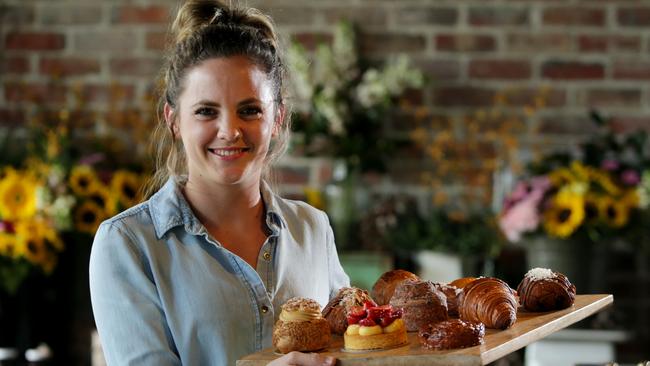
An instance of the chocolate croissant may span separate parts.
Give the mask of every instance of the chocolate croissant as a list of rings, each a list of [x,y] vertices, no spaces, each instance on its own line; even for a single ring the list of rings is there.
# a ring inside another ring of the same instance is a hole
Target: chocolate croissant
[[[569,307],[574,303],[576,292],[576,288],[568,279],[564,274],[547,269],[541,268],[534,268],[527,272],[517,288],[521,304],[527,311],[539,312],[563,309]]]
[[[337,295],[331,299],[322,312],[323,315],[327,320],[333,333],[341,335],[347,330],[347,315],[352,306],[363,306],[364,302],[368,301],[374,304],[374,302],[366,290],[364,290],[354,287],[345,287],[340,289]]]
[[[499,279],[487,277],[488,278],[479,278],[465,286],[459,298],[459,311],[460,319],[467,321],[479,322],[484,323],[486,328],[501,329],[507,329],[515,323],[517,310],[517,301],[513,290],[503,281]]]

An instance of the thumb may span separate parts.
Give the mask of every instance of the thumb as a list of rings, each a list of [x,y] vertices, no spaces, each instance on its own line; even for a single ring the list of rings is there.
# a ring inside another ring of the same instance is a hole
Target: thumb
[[[332,366],[336,364],[336,359],[330,356],[325,357],[316,353],[308,353],[292,352],[291,364],[298,366]]]

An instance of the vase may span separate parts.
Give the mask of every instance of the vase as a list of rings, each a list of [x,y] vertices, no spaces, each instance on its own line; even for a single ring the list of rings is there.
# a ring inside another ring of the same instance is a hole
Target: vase
[[[12,361],[17,360],[19,355],[18,342],[16,336],[18,332],[18,323],[16,315],[18,308],[17,302],[15,296],[9,294],[1,290],[0,291],[0,365],[11,364]]]
[[[526,240],[524,244],[526,248],[526,258],[529,269],[534,267],[546,268],[562,273],[575,285],[578,294],[583,294],[599,292],[602,286],[606,260],[603,247],[587,240],[565,240],[537,235]]]

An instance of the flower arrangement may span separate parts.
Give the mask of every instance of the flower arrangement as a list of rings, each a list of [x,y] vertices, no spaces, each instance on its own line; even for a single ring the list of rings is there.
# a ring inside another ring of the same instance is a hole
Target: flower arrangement
[[[85,122],[80,116],[96,116],[80,102],[78,110],[61,109],[56,113],[37,111],[22,134],[27,137],[25,144],[12,143],[17,138],[10,129],[0,142],[0,253],[0,291],[11,295],[16,293],[23,282],[31,275],[51,275],[56,268],[59,258],[71,244],[70,237],[79,235],[84,236],[83,242],[89,245],[96,230],[101,222],[120,211],[137,203],[140,199],[140,190],[144,177],[131,169],[115,169],[115,161],[108,161],[107,156],[117,156],[112,149],[101,147],[110,145],[114,149],[119,145],[106,136],[81,134]],[[116,111],[109,111],[109,118],[121,120]]]
[[[593,241],[606,237],[620,237],[632,235],[649,235],[650,233],[638,233],[648,225],[642,223],[644,215],[648,215],[650,184],[650,139],[645,131],[624,134],[613,131],[610,124],[594,111],[592,118],[603,130],[584,144],[576,154],[562,152],[543,157],[539,162],[530,166],[529,177],[517,183],[514,189],[506,199],[499,220],[500,228],[509,240],[515,242],[520,240],[524,234],[541,232],[552,237],[567,239],[584,234]]]
[[[312,62],[305,48],[296,43],[291,44],[288,54],[288,63],[291,70],[291,82],[294,98],[294,130],[305,136],[301,146],[307,155],[322,154],[344,159],[350,168],[357,168],[363,171],[382,171],[386,168],[384,159],[390,154],[392,142],[382,135],[382,123],[387,111],[396,104],[396,99],[408,89],[422,87],[424,79],[420,71],[411,68],[407,56],[402,55],[389,59],[383,67],[366,66],[360,59],[356,45],[355,33],[351,24],[342,21],[335,28],[332,45],[320,44],[317,48]]]

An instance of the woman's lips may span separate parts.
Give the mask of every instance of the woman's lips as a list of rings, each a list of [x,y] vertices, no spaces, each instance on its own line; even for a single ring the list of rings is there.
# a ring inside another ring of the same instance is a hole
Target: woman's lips
[[[236,148],[209,148],[208,151],[215,155],[224,160],[234,160],[244,155],[250,149],[246,147],[238,147]]]

